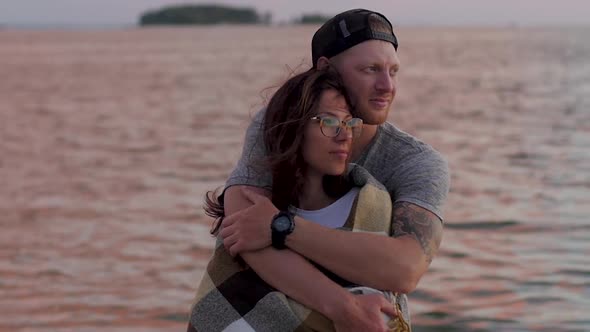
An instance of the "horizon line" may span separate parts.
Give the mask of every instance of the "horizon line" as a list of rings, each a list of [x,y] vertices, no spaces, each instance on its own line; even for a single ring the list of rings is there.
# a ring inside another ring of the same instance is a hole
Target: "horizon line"
[[[208,24],[204,25],[196,24],[158,24],[141,26],[138,22],[132,23],[128,22],[122,23],[65,23],[60,22],[46,23],[6,23],[0,22],[0,31],[9,29],[20,30],[88,30],[108,30],[125,28],[164,27],[176,27],[180,28],[193,27],[230,26],[290,26],[321,25],[320,23],[306,24],[291,22],[279,22],[268,24],[255,23],[237,24],[232,23]],[[575,22],[563,23],[531,23],[527,24],[517,23],[480,23],[476,24],[470,23],[434,23],[414,22],[397,23],[393,28],[434,28],[438,27],[449,28],[590,28],[590,23]]]

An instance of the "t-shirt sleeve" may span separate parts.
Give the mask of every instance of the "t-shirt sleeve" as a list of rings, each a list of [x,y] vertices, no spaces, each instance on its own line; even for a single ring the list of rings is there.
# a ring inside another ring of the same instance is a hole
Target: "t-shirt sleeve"
[[[255,116],[248,128],[246,132],[241,156],[235,168],[234,168],[226,182],[224,190],[234,185],[247,185],[266,188],[271,188],[272,180],[270,172],[263,162],[266,155],[266,151],[263,140],[263,129],[264,110],[260,110]]]
[[[443,207],[450,188],[450,174],[447,161],[440,154],[434,150],[426,149],[410,158],[401,166],[397,169],[389,180],[385,184],[392,195],[394,203],[401,202],[407,202],[415,204],[430,211],[443,220]]]

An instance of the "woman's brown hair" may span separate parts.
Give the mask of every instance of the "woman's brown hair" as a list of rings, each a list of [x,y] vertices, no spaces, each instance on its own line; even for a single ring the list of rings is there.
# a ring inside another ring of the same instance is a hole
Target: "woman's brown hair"
[[[305,72],[296,75],[287,80],[272,96],[266,108],[263,124],[263,138],[267,154],[263,164],[271,171],[272,179],[271,199],[274,205],[280,210],[285,210],[291,205],[297,205],[305,173],[305,163],[302,156],[303,138],[304,129],[309,120],[317,114],[317,110],[322,93],[326,90],[334,90],[345,97],[348,105],[350,105],[342,79],[334,69],[329,67],[323,70],[312,68]],[[211,230],[212,235],[217,232],[223,218],[223,197],[216,197],[216,192],[208,192],[205,198],[205,210],[208,215],[216,219]],[[347,191],[349,187],[343,176],[324,176],[323,186],[327,196],[338,197]]]

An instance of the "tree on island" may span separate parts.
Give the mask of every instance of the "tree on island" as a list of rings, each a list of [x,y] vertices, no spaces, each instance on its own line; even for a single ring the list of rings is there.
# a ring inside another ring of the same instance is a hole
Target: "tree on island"
[[[176,5],[153,11],[149,11],[141,15],[139,23],[141,26],[150,25],[197,25],[220,24],[270,24],[271,18],[271,14],[267,13],[260,15],[252,8],[242,7],[244,8],[215,5]]]
[[[295,20],[294,23],[299,24],[322,24],[329,20],[332,17],[321,14],[314,13],[316,14],[303,14],[301,18]]]

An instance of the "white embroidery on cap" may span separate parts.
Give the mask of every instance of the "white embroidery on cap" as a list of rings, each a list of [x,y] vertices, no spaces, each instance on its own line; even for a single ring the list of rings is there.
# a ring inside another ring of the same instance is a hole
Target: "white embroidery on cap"
[[[346,24],[345,20],[341,20],[339,23],[340,28],[342,33],[345,38],[350,36],[351,35],[348,30]]]

